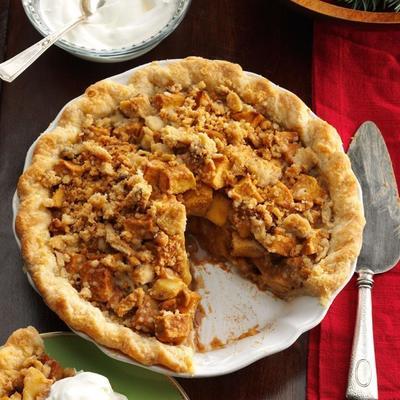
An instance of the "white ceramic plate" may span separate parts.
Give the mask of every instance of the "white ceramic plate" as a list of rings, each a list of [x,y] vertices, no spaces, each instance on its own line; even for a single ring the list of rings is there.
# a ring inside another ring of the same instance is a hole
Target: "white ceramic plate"
[[[228,272],[215,265],[208,264],[194,269],[194,276],[203,278],[204,287],[198,290],[202,297],[201,303],[206,313],[199,329],[200,342],[210,351],[195,353],[195,371],[193,375],[175,373],[162,367],[144,367],[165,374],[183,377],[202,377],[222,375],[238,370],[260,359],[283,350],[292,345],[301,334],[311,329],[321,322],[335,297],[350,279],[354,272],[356,263],[354,263],[346,281],[334,294],[326,306],[322,306],[316,298],[305,296],[299,297],[288,302],[278,299],[268,292],[259,291],[255,285],[243,279],[234,271]],[[97,345],[101,350],[111,357],[135,365],[141,365],[122,355],[110,349]],[[107,79],[116,82],[126,84],[129,78],[134,71],[145,66],[143,65]],[[36,140],[28,151],[25,162],[24,170],[30,165]],[[239,340],[236,339],[250,330],[256,326],[259,333]],[[15,193],[13,200],[14,221],[19,205],[18,198]],[[211,349],[216,340],[228,344],[222,348]],[[62,110],[44,133],[55,128]],[[91,341],[88,336],[80,332],[75,333]],[[161,63],[168,63],[177,60],[166,60]],[[33,283],[28,273],[28,279],[34,288]],[[257,74],[247,73],[253,77]]]

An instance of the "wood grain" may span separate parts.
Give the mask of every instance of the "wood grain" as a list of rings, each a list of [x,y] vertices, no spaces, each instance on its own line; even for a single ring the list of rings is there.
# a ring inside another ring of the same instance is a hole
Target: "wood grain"
[[[0,2],[0,64],[4,59],[4,55],[6,47],[6,40],[8,24],[9,4],[9,0],[2,0],[2,2]],[[2,81],[0,79],[0,95],[1,93],[2,85]]]
[[[56,47],[52,48],[13,83],[3,85],[0,107],[0,286],[0,344],[15,329],[31,324],[43,332],[66,329],[65,325],[52,313],[29,285],[23,272],[20,254],[12,233],[12,220],[11,201],[28,147],[47,126],[66,102],[82,93],[88,85],[98,80],[155,59],[176,58],[192,55],[224,59],[240,63],[244,69],[264,75],[276,83],[294,92],[310,105],[311,98],[311,71],[312,21],[300,14],[295,13],[281,3],[262,0],[193,0],[187,16],[176,31],[151,52],[137,59],[117,64],[97,64],[78,59]],[[307,339],[303,336],[290,349],[262,360],[240,371],[223,377],[180,381],[192,400],[207,399],[269,400],[304,399]],[[8,21],[6,52],[7,59],[38,40],[40,36],[29,23],[23,11],[20,0],[0,0],[1,32],[5,31],[4,20]],[[0,36],[0,51],[4,49]]]

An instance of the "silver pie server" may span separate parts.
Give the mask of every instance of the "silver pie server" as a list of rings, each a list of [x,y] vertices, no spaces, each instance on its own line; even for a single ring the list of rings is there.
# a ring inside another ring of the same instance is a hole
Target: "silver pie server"
[[[373,333],[371,290],[373,286],[373,275],[385,272],[395,266],[400,257],[400,210],[398,192],[390,156],[382,136],[377,126],[372,122],[364,122],[357,131],[348,151],[352,166],[362,188],[364,209],[366,224],[363,235],[363,242],[361,252],[358,258],[356,270],[358,274],[357,284],[359,289],[357,315],[346,395],[346,399],[356,399],[371,400],[378,399],[378,390]]]
[[[47,36],[43,39],[23,51],[12,58],[0,64],[0,79],[1,79],[7,82],[11,82],[15,79],[33,63],[49,48],[65,34],[83,22],[84,22],[100,8],[105,5],[106,0],[81,0],[80,5],[82,13],[80,17]]]

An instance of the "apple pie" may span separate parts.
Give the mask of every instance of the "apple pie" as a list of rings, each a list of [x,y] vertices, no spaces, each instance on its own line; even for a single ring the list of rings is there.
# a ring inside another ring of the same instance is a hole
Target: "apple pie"
[[[0,400],[42,400],[46,399],[53,383],[61,379],[75,375],[75,370],[71,368],[64,368],[55,360],[46,354],[43,341],[36,329],[32,327],[27,327],[13,332],[4,345],[0,347]]]
[[[74,329],[85,333],[101,344],[120,351],[146,365],[160,364],[176,371],[193,371],[193,321],[200,296],[193,290],[189,260],[185,247],[185,233],[192,233],[210,253],[229,262],[247,279],[282,298],[304,295],[317,296],[324,302],[344,282],[360,249],[364,220],[356,180],[335,129],[317,117],[293,94],[276,86],[264,78],[244,73],[237,64],[191,57],[168,65],[151,64],[135,72],[127,85],[106,80],[90,86],[81,97],[66,107],[54,130],[43,135],[36,145],[32,163],[19,180],[18,191],[21,202],[16,225],[28,271],[47,304]]]

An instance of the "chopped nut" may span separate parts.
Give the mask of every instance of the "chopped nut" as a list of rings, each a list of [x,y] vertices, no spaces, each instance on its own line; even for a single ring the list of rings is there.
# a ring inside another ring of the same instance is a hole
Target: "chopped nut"
[[[154,135],[153,131],[147,127],[143,127],[142,130],[142,135],[140,139],[140,148],[145,150],[149,151],[154,144],[155,144]]]
[[[106,237],[106,241],[115,249],[129,256],[132,254],[132,249],[127,243],[122,240],[121,240],[120,236],[114,229],[111,224],[107,224],[105,227]]]
[[[115,172],[111,163],[107,162],[103,162],[100,167],[100,171],[104,174],[107,175],[112,176],[116,173]]]
[[[317,165],[318,159],[316,155],[311,148],[299,148],[296,152],[294,156],[294,162],[302,167],[303,171],[307,172],[309,171]]]
[[[234,112],[238,112],[242,111],[243,107],[243,104],[239,96],[234,92],[229,92],[226,98],[227,104],[230,109]]]
[[[125,200],[125,204],[129,207],[133,207],[138,206],[144,208],[148,205],[149,200],[152,193],[152,186],[140,175],[135,175],[129,179],[128,184],[132,185],[132,189],[126,196]]]
[[[145,117],[145,123],[150,129],[154,131],[158,131],[162,129],[164,125],[164,123],[161,118],[157,116],[152,115],[150,116]]]
[[[103,265],[112,271],[117,271],[121,272],[126,271],[130,271],[131,267],[127,264],[124,262],[124,258],[122,254],[121,253],[117,253],[115,254],[108,254],[104,257],[101,260],[101,264]]]
[[[138,284],[143,285],[147,284],[153,281],[155,274],[153,266],[152,266],[148,264],[141,264],[136,267],[131,274],[133,282],[134,282]]]
[[[161,134],[161,138],[168,147],[172,149],[178,149],[184,147],[189,148],[192,152],[196,153],[215,154],[217,150],[215,142],[211,139],[203,132],[194,133],[182,128],[178,129],[171,126],[167,126],[162,129]]]
[[[318,254],[325,251],[325,256],[329,246],[329,242],[327,239],[329,236],[327,232],[323,229],[319,229],[314,231],[312,235],[306,240],[303,250],[303,254],[308,255],[314,254]]]
[[[292,233],[296,236],[300,238],[305,238],[311,235],[313,230],[308,220],[297,214],[289,214],[284,220],[281,226],[290,233]]]
[[[54,170],[60,174],[63,170],[67,173],[71,173],[74,175],[81,175],[84,171],[84,166],[82,165],[76,164],[70,161],[64,160],[60,160],[56,166],[55,165]]]
[[[100,146],[96,143],[92,141],[86,141],[82,143],[82,148],[86,151],[103,161],[110,162],[112,161],[112,157],[108,151],[103,147]]]
[[[163,143],[153,143],[151,146],[151,152],[154,153],[173,154],[172,150],[165,144]]]

